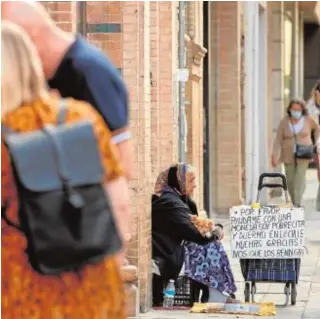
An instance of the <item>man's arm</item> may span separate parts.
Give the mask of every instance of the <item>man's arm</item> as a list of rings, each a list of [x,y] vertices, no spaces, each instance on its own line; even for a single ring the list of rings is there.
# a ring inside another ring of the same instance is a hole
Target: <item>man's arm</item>
[[[132,180],[134,169],[133,165],[134,161],[134,157],[132,141],[132,136],[128,126],[129,120],[129,108],[128,93],[125,84],[117,70],[115,73],[114,66],[107,60],[103,68],[97,69],[88,76],[87,80],[91,95],[90,98],[91,102],[102,116],[112,133],[112,142],[117,145],[122,166],[127,180]]]

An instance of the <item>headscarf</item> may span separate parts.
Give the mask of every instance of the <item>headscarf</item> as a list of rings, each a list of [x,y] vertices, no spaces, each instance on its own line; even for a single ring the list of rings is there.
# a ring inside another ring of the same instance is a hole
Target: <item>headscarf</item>
[[[174,191],[181,195],[186,195],[186,176],[188,172],[192,172],[194,171],[193,167],[185,163],[178,163],[171,166],[165,170],[160,173],[156,181],[155,188],[155,194],[160,195],[165,191]]]

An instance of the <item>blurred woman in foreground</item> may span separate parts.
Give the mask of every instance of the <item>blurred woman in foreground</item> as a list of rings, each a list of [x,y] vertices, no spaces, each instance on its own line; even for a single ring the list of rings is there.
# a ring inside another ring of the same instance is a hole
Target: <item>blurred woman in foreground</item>
[[[2,315],[4,319],[30,318],[47,319],[99,319],[103,318],[114,319],[125,319],[124,291],[117,256],[110,256],[100,263],[86,266],[77,273],[70,272],[57,276],[40,275],[32,269],[25,251],[27,244],[25,235],[2,219],[2,231],[1,235],[2,245]],[[49,123],[55,123],[58,111],[59,98],[55,98],[49,94],[40,61],[35,48],[28,37],[21,29],[14,25],[3,21],[1,30],[2,42],[2,97],[1,120],[4,125],[13,131],[22,132],[28,132],[36,130]],[[103,165],[105,170],[105,184],[113,205],[116,219],[128,219],[128,187],[112,145],[110,132],[99,115],[88,104],[70,99],[66,99],[67,108],[66,122],[75,122],[85,118],[91,120],[94,127]],[[2,166],[1,170],[2,180],[2,210],[12,222],[19,224],[18,211],[19,204],[16,185],[7,148],[2,142]]]

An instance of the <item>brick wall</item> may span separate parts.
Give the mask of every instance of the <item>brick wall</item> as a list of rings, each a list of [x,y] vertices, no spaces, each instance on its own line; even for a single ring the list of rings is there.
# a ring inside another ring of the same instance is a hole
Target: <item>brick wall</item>
[[[118,1],[105,1],[101,2],[97,1],[87,1],[87,12],[86,16],[87,24],[87,40],[99,48],[104,52],[108,52],[108,56],[114,64],[116,66],[120,69],[122,68],[122,11],[121,13],[123,3]]]
[[[285,98],[284,91],[285,82],[284,71],[285,64],[284,29],[284,20],[285,16],[284,9],[284,2],[282,1],[268,3],[268,8],[270,15],[272,11],[272,14],[270,18],[269,29],[271,40],[269,51],[272,58],[271,65],[270,65],[272,72],[272,81],[270,82],[272,99],[271,104],[272,111],[270,123],[271,123],[272,134],[270,137],[270,149],[271,151],[272,140],[274,139],[279,122],[284,115]],[[271,194],[276,197],[281,194],[281,190],[274,190]],[[283,167],[278,167],[274,169],[269,168],[276,172],[283,172]]]
[[[132,198],[132,239],[130,243],[127,256],[130,262],[138,267],[139,277],[139,286],[140,308],[143,312],[149,309],[151,301],[151,196],[156,178],[159,172],[178,160],[178,151],[177,84],[176,80],[177,64],[178,29],[177,10],[178,2],[152,2],[106,1],[102,2],[94,1],[88,1],[86,18],[87,22],[87,37],[90,42],[95,45],[108,55],[111,60],[120,70],[127,84],[130,100],[130,120],[135,151],[135,176],[131,184]],[[71,2],[45,2],[43,3],[59,26],[68,31],[75,31],[79,20],[78,8]],[[196,152],[191,159],[196,162],[200,175],[202,168],[202,149],[201,135],[198,140]],[[196,134],[201,133],[201,118],[197,117],[195,112],[193,117],[197,120],[197,127]],[[196,106],[201,110],[201,98],[198,94],[200,104]]]
[[[177,55],[176,2],[153,2],[149,3],[137,2],[107,2],[89,1],[86,8],[87,32],[88,40],[107,54],[113,63],[120,69],[128,87],[130,99],[130,119],[135,151],[135,177],[131,184],[132,196],[132,239],[128,246],[128,260],[139,268],[140,307],[143,312],[150,307],[151,292],[151,196],[155,180],[160,171],[164,169],[177,160],[177,120],[175,116],[176,101],[175,78],[177,63],[176,59]],[[67,31],[74,31],[79,20],[77,8],[69,2],[46,2],[44,4],[57,24]]]
[[[214,155],[212,178],[214,179],[212,194],[214,198],[215,211],[226,213],[231,206],[239,204],[242,200],[242,180],[241,147],[242,143],[241,136],[241,99],[240,90],[241,76],[240,72],[241,68],[241,35],[240,12],[240,3],[235,1],[228,2],[211,2],[211,28],[213,31],[210,39],[212,47],[212,64],[209,71],[211,76],[214,80],[213,84],[216,89],[211,92],[212,96],[210,104],[213,125],[210,133],[211,143],[211,151]]]
[[[203,59],[207,51],[203,46],[203,21],[197,17],[202,17],[203,13],[203,4],[200,2],[196,2],[192,1],[187,3],[186,15],[187,21],[186,29],[187,37],[186,45],[187,51],[187,67],[189,70],[189,79],[186,84],[186,103],[187,131],[187,161],[192,164],[195,169],[197,187],[194,193],[194,199],[198,205],[199,210],[203,210],[203,149],[204,123],[203,116],[204,112],[203,105]]]
[[[268,26],[267,33],[267,59],[268,57],[267,64],[267,97],[268,119],[267,117],[268,124],[267,128],[268,144],[267,157],[268,155],[269,170],[271,170],[271,161],[270,159],[272,150],[273,142],[273,101],[273,83],[272,85],[274,59],[273,52],[273,34],[274,30],[272,26],[274,17],[273,16],[274,3],[270,2],[266,6],[267,28]]]
[[[131,124],[134,137],[134,144],[136,152],[136,163],[137,173],[132,183],[133,195],[133,219],[132,240],[129,247],[128,256],[130,261],[139,267],[140,303],[141,311],[145,311],[151,307],[151,197],[155,180],[160,171],[170,165],[176,158],[175,141],[177,137],[175,132],[173,78],[173,61],[172,56],[175,30],[172,26],[172,19],[174,12],[175,4],[171,2],[156,2],[152,3],[134,2],[123,2],[122,8],[123,24],[123,75],[126,81],[130,95]]]
[[[67,1],[69,2],[51,1],[44,1],[42,3],[49,13],[51,17],[55,20],[56,24],[62,29],[68,32],[74,32],[76,29],[76,8],[74,3]]]
[[[175,80],[175,76],[177,67],[177,28],[175,19],[177,2],[150,2],[150,8],[151,28],[150,39],[151,85],[151,134],[152,138],[151,149],[151,163],[153,186],[158,174],[164,169],[177,160],[178,152],[177,119],[176,115],[177,107],[177,84]]]
[[[142,311],[148,310],[150,297],[150,278],[151,240],[150,197],[152,184],[151,171],[151,142],[150,75],[150,21],[149,17],[150,11],[149,4],[145,4],[140,2],[123,2],[122,8],[123,26],[123,49],[122,53],[123,65],[123,75],[126,81],[130,96],[130,104],[132,132],[134,136],[134,145],[136,152],[135,164],[136,170],[135,177],[131,184],[133,192],[132,202],[133,206],[132,239],[129,246],[128,255],[129,260],[134,264],[138,266],[139,273],[140,305]]]

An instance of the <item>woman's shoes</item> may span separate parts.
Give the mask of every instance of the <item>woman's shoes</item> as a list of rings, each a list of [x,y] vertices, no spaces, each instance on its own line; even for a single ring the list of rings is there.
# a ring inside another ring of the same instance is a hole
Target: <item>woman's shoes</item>
[[[228,298],[226,302],[227,303],[237,304],[241,303],[241,301],[236,299],[236,298],[235,294],[231,293],[230,293]]]
[[[236,298],[235,294],[231,293],[229,295],[232,299],[236,299]]]

